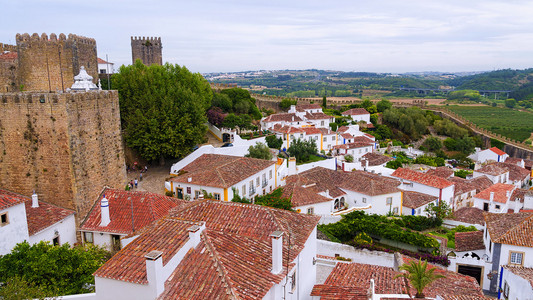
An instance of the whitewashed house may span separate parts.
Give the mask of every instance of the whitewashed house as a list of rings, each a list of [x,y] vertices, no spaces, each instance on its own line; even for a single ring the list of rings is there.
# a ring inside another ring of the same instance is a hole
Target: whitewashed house
[[[409,169],[403,168],[399,168],[391,174],[391,177],[400,180],[402,183],[399,188],[406,191],[413,191],[438,197],[439,201],[445,201],[451,207],[454,198],[455,188],[454,183],[446,179],[434,175],[422,173]]]
[[[134,239],[142,229],[146,226],[168,214],[169,210],[179,205],[187,203],[187,201],[144,191],[126,191],[105,187],[95,202],[92,208],[80,225],[80,231],[82,235],[83,242],[97,245],[105,248],[109,250],[117,250],[121,249]]]
[[[455,187],[454,200],[452,204],[452,207],[454,211],[464,207],[470,207],[474,206],[473,197],[478,193],[488,188],[494,184],[487,176],[480,176],[469,180],[459,177],[452,177],[447,179],[454,183]]]
[[[385,215],[389,213],[396,214],[402,214],[402,193],[397,187],[400,182],[388,178],[361,171],[347,172],[340,172],[320,167],[317,167],[287,178],[283,196],[291,199],[295,208],[300,212],[325,216],[342,214],[357,210],[364,211],[369,214],[378,214]]]
[[[435,196],[430,195],[412,191],[403,191],[403,199],[402,203],[403,209],[402,208],[403,215],[428,216],[428,213],[425,211],[429,204],[437,205],[439,198]]]
[[[100,58],[97,58],[98,62],[98,73],[101,74],[114,74],[115,72],[114,67],[114,63],[111,63],[104,60]]]
[[[305,127],[329,128],[330,123],[334,121],[334,117],[324,114],[319,104],[311,104],[309,105],[300,105],[292,106],[287,113],[273,114],[264,118],[260,121],[261,128],[264,130],[272,130],[276,125],[281,126],[291,126],[300,128]]]
[[[191,199],[196,200],[204,191],[215,200],[231,201],[236,194],[244,198],[251,199],[258,195],[263,195],[270,192],[278,186],[276,170],[276,162],[252,158],[213,154],[204,154],[179,170],[176,171],[178,175],[167,180],[166,184],[166,188],[174,193],[178,199]]]
[[[74,211],[62,208],[39,200],[38,195],[34,193],[31,198],[9,191],[0,189],[0,256],[9,253],[16,244],[27,241],[32,245],[41,241],[47,241],[55,245],[62,245],[66,243],[72,245],[76,242],[75,213]]]
[[[298,214],[293,212],[254,205],[208,200],[196,201],[172,211],[169,216],[157,221],[149,230],[145,230],[139,237],[126,246],[94,273],[96,293],[84,299],[275,299],[309,299],[312,289],[316,282],[316,233],[317,217]]]
[[[500,278],[506,278],[509,290],[508,292],[520,290],[517,286],[517,280],[510,280],[510,276],[505,274],[510,270],[504,266],[533,269],[533,213],[524,212],[519,213],[485,214],[485,219],[486,225],[484,237],[485,249],[485,253],[491,262],[490,291],[495,292],[505,287],[505,281],[500,281]],[[533,295],[529,294],[528,297],[518,299],[527,299]],[[514,285],[511,288],[510,284]]]
[[[509,158],[509,155],[503,151],[496,147],[492,147],[492,148],[484,150],[482,150],[479,148],[475,148],[475,153],[468,156],[471,159],[476,162],[480,164],[487,162],[505,162],[506,159]]]
[[[359,122],[363,121],[367,123],[370,123],[370,114],[366,109],[362,108],[354,108],[346,111],[341,114],[345,116],[350,116],[354,122]]]
[[[496,213],[519,212],[522,210],[529,210],[533,209],[533,197],[532,192],[522,189],[518,189],[515,185],[498,183],[498,184],[493,185],[477,194],[473,198],[474,206],[487,212]]]
[[[502,285],[500,289],[502,298],[500,299],[533,299],[533,268],[528,267],[505,265],[502,270],[503,272],[502,281]]]

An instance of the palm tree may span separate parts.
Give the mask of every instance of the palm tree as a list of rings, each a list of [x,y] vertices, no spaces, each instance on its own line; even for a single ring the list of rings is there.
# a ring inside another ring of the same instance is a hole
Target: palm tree
[[[395,278],[402,277],[409,279],[411,284],[417,291],[414,298],[424,298],[423,289],[437,279],[446,277],[439,274],[434,274],[435,269],[437,268],[433,267],[428,269],[427,265],[427,261],[422,261],[420,260],[417,262],[413,260],[408,264],[403,264],[399,269],[406,272],[396,275]]]

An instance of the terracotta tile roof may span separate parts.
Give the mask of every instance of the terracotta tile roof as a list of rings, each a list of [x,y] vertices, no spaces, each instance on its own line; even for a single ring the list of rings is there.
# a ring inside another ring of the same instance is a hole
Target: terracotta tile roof
[[[523,203],[524,201],[525,196],[529,193],[531,193],[530,191],[523,189],[518,189],[518,188],[514,190],[511,196],[511,201],[514,201]]]
[[[351,143],[344,144],[338,145],[336,145],[331,148],[335,149],[354,149],[373,146],[374,145],[366,142],[353,142]]]
[[[319,135],[323,132],[317,128],[313,127],[305,127],[301,129],[307,134],[305,135]]]
[[[334,118],[331,116],[327,115],[322,112],[314,113],[307,112],[305,116],[306,119],[311,120],[328,120]]]
[[[508,157],[505,161],[504,163],[508,164],[521,165],[522,161],[523,162],[525,161],[521,158]]]
[[[375,141],[371,138],[375,138],[372,136],[364,134],[366,135],[362,136],[355,136],[354,138],[354,142],[361,142],[368,143],[373,145]]]
[[[283,113],[279,114],[273,114],[263,119],[263,122],[279,122],[283,121],[288,122],[300,122],[304,120],[300,118],[300,117],[293,113]]]
[[[98,64],[114,64],[109,62],[108,62],[100,58],[97,58],[98,62]]]
[[[453,169],[446,167],[442,166],[444,167],[438,167],[434,169],[431,169],[426,172],[426,174],[432,175],[446,179],[447,179],[453,175],[454,175],[454,173]]]
[[[350,109],[342,113],[342,115],[370,115],[370,114],[366,109],[362,108],[352,108],[354,109]]]
[[[524,160],[524,164],[526,169],[531,170],[533,166],[533,160],[525,159]]]
[[[327,202],[329,202],[333,200],[317,193],[321,192],[316,188],[316,185],[312,184],[308,186],[303,182],[306,182],[306,179],[298,175],[292,175],[286,178],[286,184],[283,188],[282,198],[290,198],[292,203],[294,207],[297,207],[306,205]]]
[[[348,130],[350,128],[346,126],[342,126],[338,128],[337,131],[338,133],[342,133]]]
[[[351,139],[355,137],[351,134],[349,133],[342,133],[341,135],[340,133],[341,137],[343,137],[345,139]]]
[[[509,171],[509,179],[513,181],[521,181],[525,180],[529,175],[530,177],[530,171],[515,164],[504,162],[506,163],[494,163],[496,164],[501,167],[501,168],[506,169]]]
[[[262,171],[275,164],[275,162],[271,161],[253,158],[214,154],[204,154],[193,161],[182,169],[184,173],[179,176],[169,179],[174,182],[186,183],[203,186],[223,188],[228,188],[247,178],[248,178]]]
[[[0,53],[0,60],[4,60],[6,61],[10,60],[13,61],[17,59],[18,57],[18,53],[13,51],[8,52]]]
[[[282,126],[278,124],[277,124],[273,127],[272,131],[275,132],[288,134],[293,133],[304,133],[305,131],[301,128],[289,126]]]
[[[484,225],[485,223],[484,214],[483,216],[484,211],[478,208],[472,207],[464,207],[459,209],[453,213],[453,217],[449,219],[452,219],[461,222],[467,223],[470,224],[475,224]]]
[[[474,191],[476,191],[477,192],[475,187],[467,180],[463,178],[459,177],[451,177],[447,179],[455,184],[454,196],[457,196]],[[492,181],[485,176],[482,177],[486,178],[490,183],[489,187],[491,184],[492,186]]]
[[[321,192],[328,190],[331,197],[335,198],[345,194],[343,190],[348,190],[371,196],[388,194],[400,192],[400,191],[397,187],[400,183],[396,180],[362,171],[344,172],[340,172],[319,167],[317,167],[298,174],[306,179],[310,183],[316,183],[316,189]]]
[[[95,202],[92,208],[80,226],[80,230],[89,231],[107,232],[127,235],[135,233],[139,230],[166,215],[171,208],[187,203],[187,201],[148,192],[134,191],[127,191],[108,188],[106,187]],[[109,203],[110,223],[104,227],[100,226],[101,220],[101,213],[100,204],[104,194]]]
[[[503,203],[507,203],[510,198],[511,198],[512,193],[516,187],[513,185],[509,184],[497,183],[475,195],[475,198],[486,200],[490,201],[490,193],[494,191],[494,199],[492,199],[496,202]],[[508,191],[511,194],[507,195]]]
[[[403,168],[399,168],[393,172],[391,176],[411,181],[440,189],[448,187],[454,185],[454,183],[443,178],[432,175],[422,173],[409,169]]]
[[[495,243],[507,244],[511,245],[529,247],[533,247],[533,213],[527,212],[521,212],[519,213],[503,213],[497,214],[489,213],[485,213],[485,221],[487,225],[487,229],[490,235],[491,240]]]
[[[483,231],[474,231],[470,232],[455,232],[455,251],[469,251],[485,249],[483,238]]]
[[[165,290],[158,299],[262,299],[274,284],[281,282],[285,275],[285,270],[278,275],[271,274],[272,247],[270,234],[277,230],[285,232],[283,242],[283,259],[293,261],[301,252],[305,243],[317,225],[319,217],[299,214],[283,210],[248,204],[204,200],[191,202],[172,211],[171,216],[165,218],[144,229],[142,234],[118,253],[95,273],[96,276],[138,283],[147,283],[144,254],[152,250],[163,251],[163,264],[164,266],[188,239],[188,228],[193,224],[205,222],[206,229],[202,232],[200,244],[189,251],[165,283]],[[290,232],[290,252],[288,237]]]
[[[403,194],[403,206],[410,208],[415,208],[415,209],[422,206],[434,201],[438,200],[438,197],[432,196],[427,194],[411,191],[404,191]]]
[[[1,189],[0,190],[0,210],[3,210],[8,208],[19,204],[22,203],[28,199],[24,196],[13,192]]]
[[[310,296],[319,296],[321,300],[366,300],[369,298],[368,291],[361,287],[356,286],[348,287],[334,285],[318,284],[313,287],[313,289]]]
[[[393,160],[393,158],[388,156],[382,155],[376,152],[370,152],[366,154],[361,157],[366,161],[368,161],[368,166],[375,166],[382,165],[388,162],[389,161]]]
[[[505,155],[506,153],[498,148],[497,147],[493,147],[489,149],[491,151],[501,156],[501,155]]]
[[[533,268],[531,268],[520,266],[513,266],[505,265],[502,267],[508,270],[514,274],[528,281],[531,286],[532,289],[533,287]]]
[[[475,187],[477,193],[481,192],[481,191],[486,189],[493,185],[493,183],[488,177],[483,175],[469,180],[467,181],[471,186]]]
[[[314,104],[302,104],[296,105],[296,110],[300,112],[303,112],[307,110],[316,109],[322,109],[321,105],[317,103],[312,103]]]
[[[364,133],[363,136],[368,138],[373,141],[375,141],[375,137],[374,136],[367,133]]]
[[[30,236],[35,234],[63,220],[69,216],[75,214],[75,211],[67,209],[42,201],[38,201],[40,207],[32,208],[32,202],[31,198],[27,198],[25,201],[26,216],[28,225],[28,231]]]
[[[488,164],[477,170],[475,170],[475,172],[495,176],[501,175],[508,172],[507,168],[503,168],[502,166],[495,164]]]

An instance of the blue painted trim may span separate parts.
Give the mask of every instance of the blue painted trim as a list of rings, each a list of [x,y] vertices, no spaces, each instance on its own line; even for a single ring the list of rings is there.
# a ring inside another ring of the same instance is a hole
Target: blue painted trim
[[[500,267],[500,278],[499,282],[498,295],[498,299],[501,299],[501,293],[502,283],[503,271],[503,267]]]

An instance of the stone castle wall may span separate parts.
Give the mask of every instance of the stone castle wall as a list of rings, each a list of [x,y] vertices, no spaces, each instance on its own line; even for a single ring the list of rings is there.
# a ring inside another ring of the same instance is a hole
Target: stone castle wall
[[[35,189],[45,201],[76,210],[78,221],[84,218],[104,186],[122,188],[127,182],[121,133],[118,95],[117,91],[95,91],[84,93],[12,93],[0,94],[0,180],[0,187],[30,196]]]
[[[132,59],[133,64],[137,59],[141,59],[144,64],[148,66],[153,64],[157,64],[162,65],[162,46],[160,37],[131,37]]]
[[[9,52],[2,54],[2,49],[6,49],[4,45],[0,44],[0,93],[5,92],[13,92],[18,91],[17,82],[17,70],[18,66],[17,53],[15,49],[15,51],[9,50],[4,50]]]
[[[22,86],[24,91],[53,92],[64,90],[70,87],[74,82],[74,76],[78,74],[81,66],[85,66],[87,73],[92,76],[96,84],[98,72],[96,41],[93,39],[70,34],[66,37],[63,33],[58,36],[51,34],[49,38],[44,32],[41,36],[35,33],[33,35],[25,34],[16,34],[18,58],[18,69],[17,80],[18,86]]]

